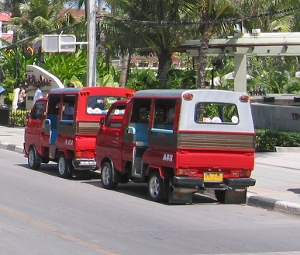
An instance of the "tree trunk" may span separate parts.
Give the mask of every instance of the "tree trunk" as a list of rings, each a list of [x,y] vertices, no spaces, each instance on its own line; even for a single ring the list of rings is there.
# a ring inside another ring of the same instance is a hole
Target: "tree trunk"
[[[205,32],[204,35],[202,37],[200,45],[198,62],[197,79],[197,88],[205,88],[206,86],[206,82],[205,78],[206,74],[207,56],[209,40],[209,36],[205,35]]]
[[[158,56],[159,65],[158,68],[158,79],[161,83],[166,84],[168,79],[168,75],[171,67],[172,62],[171,58],[172,54],[169,50],[165,50],[163,53],[157,54]]]
[[[126,85],[128,73],[128,71],[130,63],[130,54],[128,50],[127,52],[122,55],[121,66],[121,70],[119,82],[119,86],[121,87],[125,87]]]

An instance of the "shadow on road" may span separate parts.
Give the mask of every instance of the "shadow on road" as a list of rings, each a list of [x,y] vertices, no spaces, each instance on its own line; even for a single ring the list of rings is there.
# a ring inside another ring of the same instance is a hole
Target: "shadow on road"
[[[287,189],[287,191],[290,191],[294,193],[295,194],[299,194],[300,196],[300,188],[289,188],[291,189]]]
[[[145,183],[135,183],[130,181],[126,184],[118,184],[117,188],[114,190],[109,190],[109,192],[116,192],[135,197],[139,198],[150,201],[149,200],[147,193],[147,184]],[[204,204],[202,203],[209,204],[213,204],[217,203],[214,197],[212,197],[208,196],[210,195],[197,193],[193,195],[193,204]],[[102,180],[98,181],[90,180],[92,181],[84,181],[83,183],[89,184],[100,188],[103,189],[101,182],[101,181]],[[166,201],[165,205],[174,205],[172,204],[168,204]]]
[[[110,190],[110,192],[116,192],[146,200],[149,200],[147,193],[147,183],[135,183],[130,181],[129,183],[125,184],[119,184],[115,190]],[[101,176],[99,172],[90,171],[88,175],[85,174],[81,175],[79,174],[75,177],[68,179],[71,181],[79,181],[82,183],[92,185],[99,188],[103,189],[101,182]],[[20,166],[28,169],[28,171],[35,171],[54,176],[58,178],[57,167],[57,163],[50,163],[48,164],[42,164],[39,170],[33,170],[29,168],[27,164],[17,164]],[[215,204],[217,203],[213,195],[209,194],[197,193],[193,195],[193,204]],[[169,206],[174,204],[162,203]],[[300,195],[300,189],[299,192]]]
[[[51,163],[47,164],[41,164],[41,166],[39,169],[35,170],[29,168],[27,164],[15,164],[17,165],[25,168],[29,170],[30,171],[35,171],[47,174],[52,176],[56,176],[59,177],[58,175],[57,164],[55,163]],[[100,179],[100,174],[96,172],[91,171],[89,172],[82,173],[78,172],[74,174],[76,175],[71,178],[67,178],[70,180],[83,180],[96,179]],[[99,183],[101,183],[100,181]]]

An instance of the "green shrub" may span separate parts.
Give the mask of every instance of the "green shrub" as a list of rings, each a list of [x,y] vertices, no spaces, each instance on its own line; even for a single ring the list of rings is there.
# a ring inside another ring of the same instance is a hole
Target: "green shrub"
[[[10,127],[25,127],[27,121],[26,116],[30,111],[24,110],[16,110],[14,111],[10,111],[9,124]]]
[[[274,152],[276,151],[276,147],[300,147],[300,133],[298,132],[292,132],[280,131],[269,129],[259,129],[257,130],[256,131],[256,151],[259,152]]]

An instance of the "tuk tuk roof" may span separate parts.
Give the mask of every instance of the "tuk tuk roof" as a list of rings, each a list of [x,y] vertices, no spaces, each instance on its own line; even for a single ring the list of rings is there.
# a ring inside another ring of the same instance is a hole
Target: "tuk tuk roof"
[[[201,89],[152,89],[150,90],[145,90],[137,91],[134,96],[135,97],[147,97],[168,98],[181,98],[184,93],[193,93],[199,95],[199,94],[212,95],[212,96],[217,94],[226,98],[230,95],[234,96],[234,97],[238,95],[245,94],[245,93],[229,91],[221,90]]]
[[[127,88],[111,87],[107,87],[103,86],[101,87],[91,87],[73,88],[59,88],[51,89],[49,94],[65,94],[63,93],[70,94],[77,94],[81,92],[79,91],[88,91],[92,92],[93,91],[97,93],[97,92],[101,92],[103,94],[108,94],[119,95],[118,93],[119,91],[121,96],[122,95],[124,94],[124,90],[129,92],[133,92],[134,90]]]
[[[170,89],[151,89],[149,90],[141,90],[136,92],[134,96],[135,97],[181,97],[181,96],[185,91],[189,91],[185,89],[174,89],[176,90]]]

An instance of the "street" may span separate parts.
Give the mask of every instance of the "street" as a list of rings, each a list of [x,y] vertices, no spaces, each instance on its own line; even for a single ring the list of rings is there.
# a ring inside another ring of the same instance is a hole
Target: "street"
[[[145,184],[132,184],[120,185],[114,192],[102,188],[98,173],[93,173],[91,179],[64,179],[57,177],[56,164],[42,165],[41,170],[35,171],[27,168],[27,160],[22,154],[0,149],[0,183],[1,187],[0,200],[0,245],[1,255],[56,254],[66,255],[89,254],[124,255],[173,254],[214,254],[275,255],[300,254],[300,223],[299,218],[245,205],[225,205],[219,204],[213,199],[206,196],[195,195],[193,205],[171,205],[155,203],[148,200]]]

